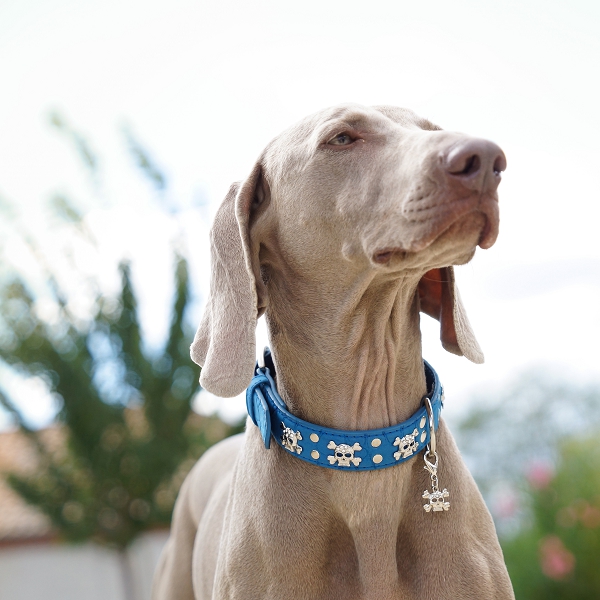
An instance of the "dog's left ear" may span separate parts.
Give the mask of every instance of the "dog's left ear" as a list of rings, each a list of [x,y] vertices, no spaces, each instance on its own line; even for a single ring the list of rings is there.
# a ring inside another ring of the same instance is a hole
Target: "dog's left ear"
[[[440,337],[443,347],[448,351],[459,356],[463,355],[471,361],[479,364],[484,362],[484,355],[476,339],[468,319],[457,288],[455,282],[453,267],[446,267],[431,270],[426,273],[419,282],[418,290],[421,311],[436,319],[440,322]]]
[[[240,394],[249,384],[253,376],[256,357],[255,331],[257,319],[264,309],[264,285],[260,277],[260,268],[258,264],[258,246],[251,244],[249,226],[251,209],[263,202],[265,192],[262,186],[262,169],[258,162],[247,180],[240,184],[233,184],[218,210],[210,233],[211,255],[211,277],[209,298],[200,324],[191,347],[191,358],[202,367],[200,382],[203,387],[217,396],[230,397]]]

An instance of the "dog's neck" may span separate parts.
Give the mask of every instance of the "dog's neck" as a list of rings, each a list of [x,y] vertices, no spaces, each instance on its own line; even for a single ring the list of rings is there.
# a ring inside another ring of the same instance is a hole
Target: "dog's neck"
[[[294,305],[278,299],[270,305],[266,314],[271,346],[276,361],[279,391],[291,411],[305,420],[336,429],[373,429],[391,426],[406,419],[417,410],[426,388],[421,351],[417,282],[401,278],[377,283],[368,278],[352,288],[351,293],[341,297],[336,288],[313,290],[305,282],[293,291]]]

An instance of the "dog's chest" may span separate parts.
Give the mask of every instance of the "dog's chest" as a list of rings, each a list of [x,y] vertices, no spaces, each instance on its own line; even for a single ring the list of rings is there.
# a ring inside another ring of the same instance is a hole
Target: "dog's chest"
[[[222,573],[223,577],[239,577],[242,569],[257,568],[256,561],[261,561],[260,570],[273,571],[268,579],[277,589],[263,590],[267,597],[279,598],[292,596],[296,600],[321,598],[346,600],[372,598],[380,600],[411,597],[400,593],[397,554],[399,524],[402,517],[402,501],[408,469],[401,465],[396,468],[366,473],[348,473],[319,469],[310,480],[303,472],[307,467],[276,447],[272,456],[278,455],[283,464],[256,477],[264,482],[270,477],[269,483],[253,491],[253,503],[230,507],[237,513],[235,521],[240,527],[230,531],[228,564],[236,568],[229,575]],[[250,553],[254,558],[252,567],[246,558]],[[298,589],[293,582],[303,582]],[[260,524],[255,530],[250,523]]]

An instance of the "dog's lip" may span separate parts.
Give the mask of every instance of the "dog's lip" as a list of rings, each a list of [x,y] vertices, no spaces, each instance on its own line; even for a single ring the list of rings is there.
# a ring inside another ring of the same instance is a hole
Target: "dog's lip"
[[[489,197],[479,205],[475,212],[480,212],[484,217],[485,221],[478,242],[478,246],[483,249],[488,249],[493,246],[497,239],[499,232],[499,218],[497,197]]]
[[[490,212],[479,207],[459,216],[444,224],[444,226],[433,235],[429,236],[413,241],[407,245],[389,246],[376,250],[372,255],[372,259],[373,263],[381,265],[388,264],[393,257],[404,258],[409,254],[417,253],[427,248],[443,235],[454,225],[463,218],[470,214],[479,213],[483,215],[484,219],[484,224],[482,228],[476,245],[483,249],[489,249],[496,241],[498,234],[498,219]]]
[[[495,242],[497,238],[498,232],[498,228],[496,227],[494,228],[488,215],[484,213],[485,223],[479,238],[478,246],[483,249],[489,249]]]

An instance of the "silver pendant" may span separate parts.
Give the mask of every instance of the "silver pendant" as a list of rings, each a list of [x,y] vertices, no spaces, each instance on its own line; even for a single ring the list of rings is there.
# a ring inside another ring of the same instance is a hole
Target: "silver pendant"
[[[425,490],[422,497],[428,500],[428,504],[422,505],[426,512],[434,511],[432,512],[448,511],[450,507],[450,503],[445,501],[444,499],[449,496],[449,492],[445,489],[443,491],[435,490],[431,493]]]
[[[426,512],[441,512],[448,511],[450,507],[450,503],[445,500],[449,495],[449,491],[445,488],[441,491],[439,491],[437,474],[439,459],[436,449],[436,438],[434,425],[433,412],[429,398],[425,397],[425,405],[427,409],[429,419],[430,441],[423,456],[425,464],[424,468],[429,472],[431,480],[432,492],[425,490],[422,497],[428,501],[423,507]]]
[[[450,507],[450,503],[444,500],[449,497],[449,493],[446,488],[439,492],[437,472],[438,464],[438,457],[437,453],[432,453],[429,446],[424,454],[425,468],[430,474],[431,480],[432,492],[425,490],[421,497],[428,500],[427,504],[423,505],[424,510],[429,513],[430,511],[435,512],[448,511]],[[428,460],[428,454],[433,461]]]

